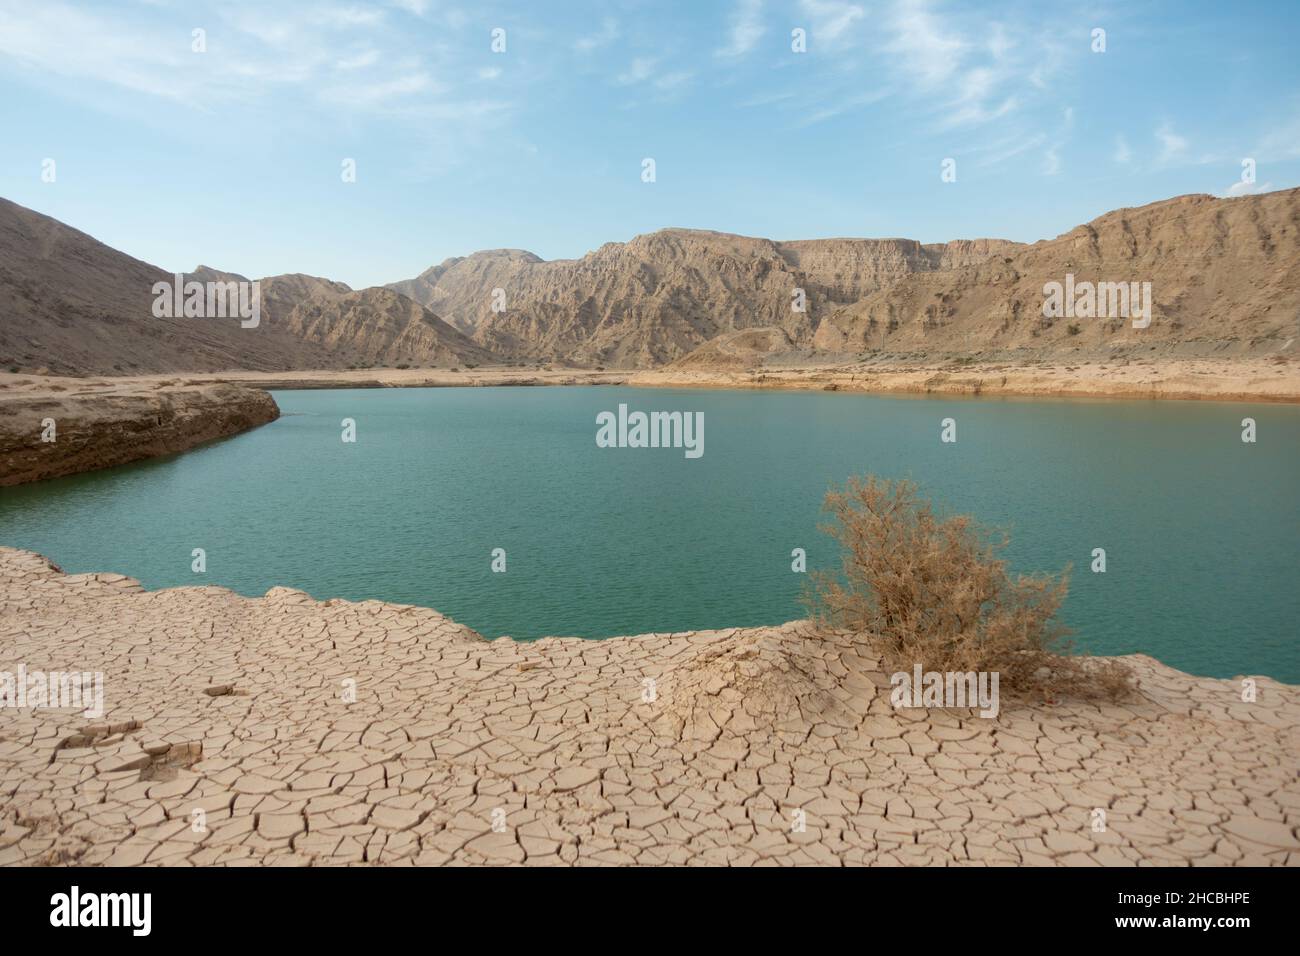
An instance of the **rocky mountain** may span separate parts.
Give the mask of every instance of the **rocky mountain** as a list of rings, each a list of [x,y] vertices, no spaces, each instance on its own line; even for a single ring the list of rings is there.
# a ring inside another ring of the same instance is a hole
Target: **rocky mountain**
[[[343,283],[301,274],[286,274],[260,279],[262,319],[270,328],[308,346],[328,353],[333,363],[325,367],[397,365],[436,366],[497,363],[498,358],[440,319],[434,312],[384,286],[355,290]],[[205,280],[227,281],[244,277],[200,266],[191,277]]]
[[[1022,353],[1106,352],[1155,351],[1163,355],[1207,356],[1275,352],[1300,337],[1300,188],[1230,199],[1194,194],[1139,207],[1115,210],[1052,240],[1042,241],[951,270],[911,274],[830,315],[819,325],[812,342],[819,352]],[[1125,284],[1130,293],[1149,291],[1154,304],[1148,326],[1140,316],[1115,315],[1123,301],[1117,290],[1099,290],[1098,283]],[[1049,282],[1061,286],[1060,305],[1073,286],[1072,314],[1043,315]],[[1093,289],[1094,301],[1089,307],[1085,282]]]
[[[119,252],[58,221],[8,201],[0,199],[0,370],[48,371],[57,374],[127,374],[181,370],[212,371],[239,367],[253,370],[293,368],[298,361],[324,361],[326,356],[267,330],[241,329],[238,319],[157,318],[152,314],[154,282],[173,280],[165,271]]]
[[[1053,239],[1027,245],[991,239],[925,244],[903,239],[834,239],[782,242],[707,231],[669,229],[603,246],[577,260],[544,261],[524,250],[493,250],[447,260],[411,280],[363,290],[299,273],[261,279],[261,320],[256,328],[242,328],[239,319],[155,318],[152,284],[174,277],[47,217],[0,199],[0,368],[68,374],[468,365],[527,361],[644,369],[672,362],[738,367],[776,360],[823,362],[862,355],[1047,357],[1149,352],[1187,357],[1267,353],[1288,348],[1300,332],[1300,188],[1232,199],[1193,195],[1109,213]],[[1107,304],[1119,305],[1120,283],[1135,307],[1148,288],[1153,305],[1151,323],[1136,328],[1131,314],[1106,314]],[[1045,289],[1056,282],[1070,301],[1054,314],[1044,314]],[[244,277],[200,266],[190,277],[205,282],[241,281]],[[1097,288],[1091,302],[1077,297],[1083,288]]]
[[[719,334],[763,326],[780,327],[797,344],[810,345],[821,317],[891,286],[907,275],[943,273],[1020,247],[997,239],[927,245],[905,239],[835,239],[782,242],[707,231],[667,229],[620,243],[608,243],[578,260],[545,261],[521,250],[494,250],[445,261],[411,280],[389,286],[432,308],[496,353],[518,359],[646,368],[679,358]],[[793,308],[796,288],[804,291],[803,311]]]
[[[174,275],[119,252],[58,221],[8,201],[0,199],[0,369],[65,374],[139,374],[186,371],[334,369],[352,366],[488,364],[498,359],[413,301],[384,287],[354,291],[342,283],[300,275],[276,276],[260,281],[261,313],[257,327],[242,327],[240,318],[156,317],[154,284],[174,281]],[[200,266],[185,279],[206,282],[243,281],[245,277]]]

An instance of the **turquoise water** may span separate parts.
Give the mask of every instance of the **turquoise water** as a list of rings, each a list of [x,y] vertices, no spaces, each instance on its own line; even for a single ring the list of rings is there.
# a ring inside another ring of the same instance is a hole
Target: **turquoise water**
[[[380,599],[431,606],[489,636],[608,635],[770,624],[799,617],[802,575],[791,572],[791,549],[805,548],[812,568],[839,563],[832,541],[817,530],[822,494],[853,473],[915,478],[942,506],[1010,527],[1012,566],[1028,572],[1075,567],[1064,615],[1081,645],[1101,653],[1144,652],[1192,673],[1224,677],[1253,672],[1300,683],[1298,548],[1300,525],[1300,407],[1241,404],[898,398],[803,392],[705,391],[578,387],[284,391],[274,395],[285,414],[275,423],[182,455],[0,492],[0,543],[40,551],[70,572],[107,569],[137,577],[149,588],[209,582],[254,596],[277,584],[300,588],[319,598]],[[595,445],[596,415],[623,402],[636,409],[704,412],[705,454],[689,461],[680,449],[601,449]],[[1242,443],[1240,421],[1248,415],[1258,421],[1258,443]],[[940,421],[955,418],[958,442],[940,443]],[[1107,549],[1107,573],[1088,571],[1096,546]],[[191,572],[191,550],[206,549],[207,574]],[[344,417],[357,420],[356,444],[339,440]],[[506,574],[490,570],[494,548],[506,550]]]

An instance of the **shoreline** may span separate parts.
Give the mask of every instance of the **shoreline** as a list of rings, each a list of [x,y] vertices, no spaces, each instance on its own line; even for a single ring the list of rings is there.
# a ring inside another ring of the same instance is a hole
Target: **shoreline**
[[[318,600],[284,587],[250,599],[211,585],[148,592],[122,574],[65,574],[35,553],[0,547],[0,671],[73,670],[102,673],[106,712],[91,720],[70,709],[14,710],[0,757],[0,865],[608,864],[1023,865],[1300,865],[1300,787],[1292,769],[1300,718],[1300,688],[1260,677],[1257,702],[1243,703],[1239,682],[1190,677],[1141,654],[1125,657],[1138,679],[1138,695],[1122,704],[1006,702],[991,720],[964,709],[893,709],[887,677],[867,644],[845,633],[813,638],[802,625],[587,639],[488,640],[432,610],[376,601]]]
[[[327,370],[266,373],[245,371],[178,373],[163,375],[76,378],[0,373],[0,402],[17,393],[80,389],[225,384],[270,390],[358,388],[620,385],[635,387],[717,388],[744,390],[816,390],[874,394],[1048,398],[1114,398],[1134,400],[1190,400],[1300,404],[1300,363],[1253,358],[1029,363],[994,361],[976,363],[883,361],[812,365],[763,365],[752,368],[666,366],[647,370],[628,369],[530,368],[495,366],[454,371],[446,368]]]
[[[633,386],[835,391],[859,394],[1042,399],[1101,399],[1300,404],[1300,373],[1286,364],[1265,360],[1177,360],[1142,364],[1127,364],[1091,362],[1023,365],[1001,362],[958,364],[859,363],[841,366],[776,366],[745,370],[670,368],[634,373],[627,383]]]
[[[0,488],[89,472],[184,452],[207,442],[229,437],[278,419],[281,411],[271,395],[263,390],[220,383],[187,384],[156,383],[147,387],[129,383],[80,388],[54,383],[45,388],[0,392]]]
[[[1261,359],[1228,361],[1201,359],[1142,364],[1012,365],[865,363],[818,366],[765,366],[755,369],[669,367],[651,370],[522,369],[516,366],[464,369],[397,369],[336,371],[242,372],[75,378],[0,373],[0,487],[60,477],[175,453],[273,421],[280,414],[270,390],[376,388],[615,386],[650,388],[816,391],[861,395],[1042,400],[1198,401],[1283,404],[1300,404],[1300,365]],[[59,441],[43,442],[42,424],[52,418],[57,422]]]

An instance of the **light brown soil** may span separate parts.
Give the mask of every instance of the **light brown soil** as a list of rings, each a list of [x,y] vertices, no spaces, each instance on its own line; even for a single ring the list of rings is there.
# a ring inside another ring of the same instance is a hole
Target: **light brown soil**
[[[427,368],[263,372],[245,371],[83,379],[0,373],[0,402],[13,395],[100,385],[119,387],[153,387],[161,383],[206,384],[220,382],[267,389],[323,388],[590,385],[626,385],[649,387],[842,390],[869,393],[889,393],[1043,397],[1092,397],[1300,402],[1300,363],[1263,359],[1169,359],[1157,361],[1083,361],[1075,364],[953,363],[890,361],[831,364],[770,365],[752,368],[671,367],[644,371],[498,366],[458,370]]]
[[[121,574],[64,575],[38,555],[0,547],[0,669],[102,671],[107,712],[93,721],[72,710],[7,710],[0,724],[0,864],[761,864],[1300,865],[1300,788],[1295,775],[1300,689],[1260,678],[1256,702],[1244,703],[1240,681],[1196,679],[1145,657],[1128,657],[1141,695],[1128,705],[1003,705],[997,718],[981,719],[969,710],[894,710],[877,658],[847,633],[816,640],[801,625],[590,640],[488,641],[431,610],[376,602],[319,601],[282,587],[254,600],[211,586],[148,592]],[[348,680],[355,681],[355,703],[343,697]]]
[[[227,437],[276,419],[280,410],[269,394],[257,389],[225,384],[181,385],[173,379],[158,379],[147,382],[39,379],[28,380],[15,376],[12,382],[0,384],[0,487],[99,469],[183,451],[210,440]]]
[[[1022,397],[1068,397],[1276,402],[1300,402],[1300,365],[1274,359],[1182,359],[1145,363],[1139,361],[1020,365],[1004,363],[865,363],[797,367],[766,366],[752,369],[702,368],[668,368],[632,373],[626,381],[631,386],[803,389],[881,393]]]

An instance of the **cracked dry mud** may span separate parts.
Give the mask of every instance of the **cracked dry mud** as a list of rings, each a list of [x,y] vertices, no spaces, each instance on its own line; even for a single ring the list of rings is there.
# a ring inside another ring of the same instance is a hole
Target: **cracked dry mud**
[[[1004,705],[994,720],[966,710],[893,710],[877,659],[849,634],[813,640],[804,625],[588,640],[489,641],[431,610],[374,602],[318,601],[281,587],[253,600],[213,586],[148,592],[121,574],[64,575],[39,555],[0,547],[0,669],[103,671],[106,714],[92,721],[71,710],[0,709],[0,864],[844,864],[1300,864],[1297,766],[1300,689],[1260,678],[1256,703],[1242,703],[1239,682],[1192,678],[1145,657],[1130,657],[1141,695],[1126,705]],[[1094,808],[1106,809],[1105,832],[1093,832]],[[346,679],[356,680],[356,702],[342,700]],[[795,810],[806,814],[806,830],[794,833]]]

